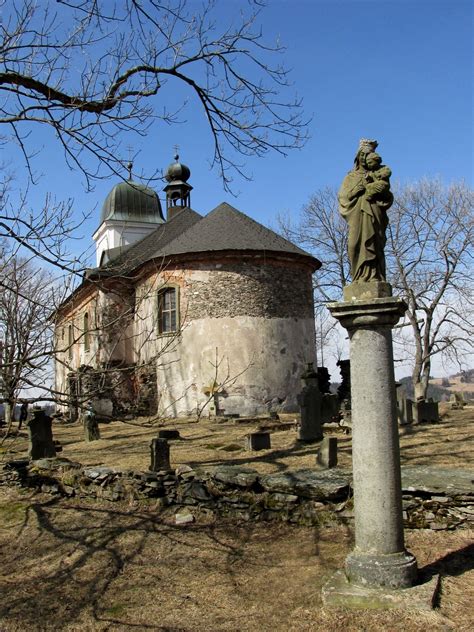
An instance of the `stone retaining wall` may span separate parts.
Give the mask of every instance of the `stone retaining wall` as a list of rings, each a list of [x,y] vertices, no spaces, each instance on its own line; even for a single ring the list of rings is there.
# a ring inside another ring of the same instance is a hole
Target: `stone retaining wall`
[[[289,522],[304,525],[319,525],[351,522],[353,518],[352,505],[351,474],[347,471],[336,469],[318,471],[304,470],[263,475],[252,469],[234,466],[222,466],[205,470],[194,470],[187,466],[180,466],[175,470],[156,472],[119,471],[106,467],[86,467],[65,459],[43,459],[35,462],[15,461],[5,464],[0,471],[0,485],[5,485],[35,488],[43,492],[67,497],[94,498],[112,501],[132,500],[146,502],[154,501],[158,506],[176,512],[176,523],[191,522],[201,514],[211,514],[245,521],[272,520]],[[421,467],[403,469],[403,499],[405,528],[452,529],[474,525],[474,490],[472,484],[472,473]]]

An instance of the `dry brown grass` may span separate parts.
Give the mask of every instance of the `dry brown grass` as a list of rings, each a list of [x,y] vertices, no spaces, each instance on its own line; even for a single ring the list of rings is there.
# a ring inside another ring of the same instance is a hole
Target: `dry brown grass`
[[[468,630],[472,621],[470,610],[474,594],[472,545],[470,557],[467,548],[472,542],[473,533],[466,531],[439,533],[425,531],[407,532],[408,544],[426,570],[443,574],[439,609],[430,613],[329,610],[322,607],[320,592],[323,583],[335,569],[340,567],[351,546],[351,534],[345,526],[325,529],[298,528],[280,524],[197,524],[187,528],[173,526],[152,510],[119,504],[53,499],[49,497],[2,490],[0,494],[0,510],[3,526],[0,532],[0,546],[2,554],[0,612],[1,630],[5,632],[64,630],[85,631],[159,630],[163,632],[245,631],[252,632],[288,631],[391,630]]]
[[[222,463],[246,465],[266,473],[315,467],[316,445],[306,445],[298,443],[295,429],[288,429],[272,433],[272,449],[250,454],[245,448],[245,435],[257,428],[257,422],[245,424],[231,422],[219,423],[205,418],[198,423],[186,419],[171,421],[162,426],[140,426],[117,422],[101,426],[101,440],[89,443],[84,442],[81,424],[53,426],[54,435],[63,445],[62,455],[85,465],[105,465],[119,469],[147,470],[150,462],[149,446],[152,438],[157,437],[158,427],[177,428],[183,439],[171,442],[171,460],[173,467],[181,464],[214,466]],[[474,407],[467,407],[459,411],[447,411],[444,407],[442,420],[439,424],[414,426],[409,434],[403,434],[400,439],[402,464],[425,464],[466,468],[474,462],[474,444],[472,440],[472,428],[474,420]],[[4,458],[21,458],[27,450],[26,432],[19,437],[8,440],[4,445]],[[338,433],[339,467],[351,468],[351,436]],[[295,415],[283,415],[282,423],[295,419]]]
[[[407,531],[407,544],[426,571],[442,573],[442,588],[438,610],[428,613],[331,610],[321,606],[321,586],[334,570],[341,567],[351,545],[352,535],[349,527],[305,528],[279,524],[232,524],[205,519],[189,527],[177,527],[154,507],[58,498],[6,489],[0,491],[0,549],[2,560],[0,575],[0,628],[2,632],[65,630],[70,631],[109,631],[154,630],[164,632],[297,632],[382,631],[469,630],[473,627],[474,578],[473,531],[462,530],[454,532]],[[172,444],[172,463],[215,464],[225,461],[249,465],[263,471],[314,467],[314,446],[298,446],[294,429],[272,434],[272,450],[254,454],[244,451],[244,435],[254,427],[205,421],[198,424],[182,421],[175,424],[184,438]],[[55,436],[64,444],[64,456],[89,464],[105,464],[120,468],[147,469],[149,440],[156,435],[156,428],[139,428],[115,422],[102,428],[102,440],[87,445],[83,440],[80,426],[55,426]],[[473,462],[470,438],[474,408],[449,413],[438,426],[419,426],[401,438],[403,463],[424,463],[466,468]],[[350,437],[340,435],[341,465],[350,466]],[[8,458],[24,456],[25,438],[11,443]],[[241,449],[227,452],[222,447],[235,444]]]

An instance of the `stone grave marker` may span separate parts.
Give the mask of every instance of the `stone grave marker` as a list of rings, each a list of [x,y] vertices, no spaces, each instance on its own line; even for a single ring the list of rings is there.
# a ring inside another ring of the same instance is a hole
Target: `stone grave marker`
[[[407,398],[402,384],[396,384],[397,406],[397,412],[398,422],[400,426],[408,425],[413,423],[412,401]]]
[[[458,393],[452,393],[450,396],[449,405],[450,403],[450,408],[454,410],[463,408],[465,404],[464,399],[462,395]]]
[[[29,442],[28,453],[29,457],[33,460],[44,458],[51,458],[57,456],[52,433],[52,418],[45,413],[41,408],[33,407],[32,416],[26,423],[28,431]]]
[[[150,442],[151,458],[150,471],[156,471],[169,470],[171,469],[170,462],[170,451],[167,439],[161,438],[155,438]]]
[[[337,453],[337,444],[338,442],[337,437],[324,437],[319,450],[317,457],[317,463],[321,465],[326,468],[332,468],[337,466],[337,462],[338,458]]]
[[[92,408],[88,408],[85,412],[83,416],[84,433],[85,441],[89,442],[101,439],[100,438],[100,432],[97,418]]]
[[[415,423],[435,423],[439,422],[439,410],[438,403],[430,400],[420,400],[415,402],[413,408],[413,417]]]
[[[247,435],[247,449],[251,451],[258,451],[264,449],[271,449],[271,440],[269,432],[254,432]]]
[[[174,429],[163,429],[158,431],[158,438],[166,439],[168,440],[172,440],[181,439],[180,434],[178,430]]]
[[[297,399],[298,403],[300,407],[301,417],[299,429],[299,440],[307,442],[318,441],[323,438],[321,419],[321,395],[318,383],[318,374],[314,370],[312,363],[308,363],[307,369],[301,376],[304,386]]]

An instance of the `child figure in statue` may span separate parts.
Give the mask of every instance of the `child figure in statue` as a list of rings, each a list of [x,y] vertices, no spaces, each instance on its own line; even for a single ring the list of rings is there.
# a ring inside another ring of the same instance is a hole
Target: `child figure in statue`
[[[387,194],[390,190],[390,179],[392,172],[390,168],[381,164],[382,162],[381,156],[374,151],[366,156],[366,166],[369,171],[367,178],[368,183],[366,189],[366,197],[368,201],[372,201],[382,194]],[[374,186],[374,182],[381,182],[383,185]]]

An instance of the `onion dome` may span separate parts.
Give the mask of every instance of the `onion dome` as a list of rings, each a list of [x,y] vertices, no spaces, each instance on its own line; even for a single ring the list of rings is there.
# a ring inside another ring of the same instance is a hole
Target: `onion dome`
[[[114,186],[108,195],[103,205],[100,219],[101,223],[107,220],[129,221],[149,223],[161,223],[165,221],[163,215],[160,201],[156,192],[151,188],[143,184],[135,182],[130,179]]]
[[[165,177],[168,183],[186,183],[189,178],[191,174],[190,169],[185,165],[179,162],[179,156],[177,153],[174,157],[176,162],[170,164],[166,172]]]

